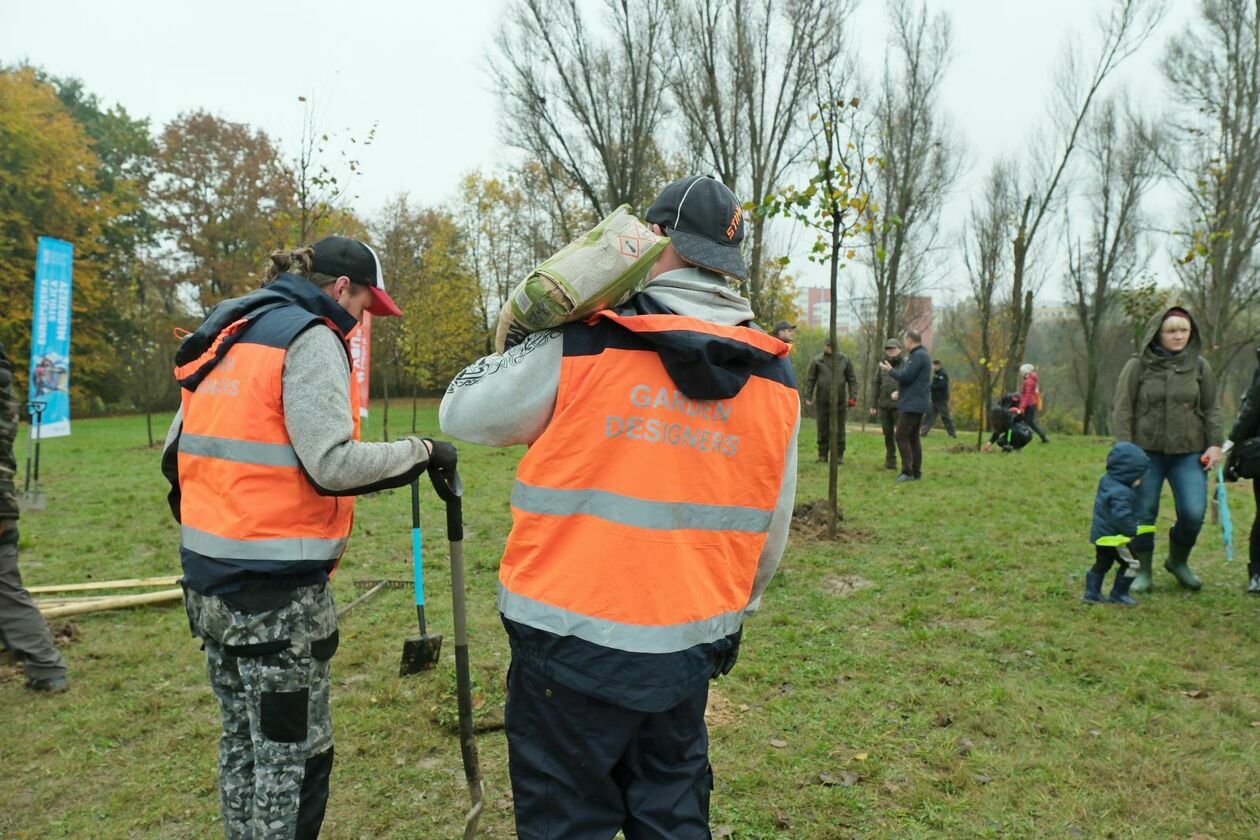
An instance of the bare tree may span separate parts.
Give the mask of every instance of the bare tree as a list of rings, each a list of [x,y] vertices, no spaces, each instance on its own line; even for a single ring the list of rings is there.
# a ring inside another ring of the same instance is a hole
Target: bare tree
[[[969,301],[951,310],[944,322],[945,331],[962,351],[979,385],[979,415],[977,446],[982,443],[997,374],[1006,360],[993,357],[1004,343],[1003,316],[999,294],[1008,266],[1006,244],[1014,219],[1014,175],[1010,164],[997,163],[985,179],[985,189],[979,204],[973,202],[969,218],[962,235],[962,245],[971,294]]]
[[[668,58],[666,27],[671,7],[669,0],[604,0],[601,18],[607,27],[589,27],[581,0],[513,0],[492,59],[493,72],[507,112],[504,128],[506,142],[529,153],[536,160],[548,191],[558,199],[554,208],[567,242],[591,219],[602,218],[623,203],[642,211],[654,196],[667,168],[659,147],[662,122],[666,115],[665,82],[674,71]],[[579,191],[591,216],[578,219],[568,218],[561,198],[571,190]]]
[[[876,335],[885,337],[897,334],[903,325],[905,300],[921,287],[937,245],[940,211],[961,170],[957,138],[939,114],[940,89],[950,60],[953,33],[946,13],[929,16],[924,0],[893,0],[889,11],[891,30],[881,89],[875,112],[877,151],[884,165],[875,188],[874,211],[879,217],[866,234],[866,261],[870,268],[876,308]]]
[[[812,65],[831,66],[843,52],[843,26],[849,11],[849,0],[679,0],[670,33],[676,71],[669,76],[673,98],[682,121],[688,149],[751,207],[756,207],[783,184],[786,176],[812,149],[807,116],[816,105]],[[773,309],[779,291],[774,280],[782,277],[767,254],[767,218],[753,213],[748,225],[749,277],[741,289],[761,317]]]
[[[295,201],[293,227],[297,243],[310,243],[322,226],[336,218],[339,210],[345,210],[349,200],[358,197],[348,193],[352,179],[360,173],[361,166],[355,150],[371,145],[375,138],[376,124],[372,125],[362,140],[347,133],[345,144],[333,151],[332,145],[338,141],[338,136],[321,126],[315,107],[306,96],[299,96],[297,100],[303,104],[302,130],[297,155],[290,161]]]
[[[1127,124],[1114,99],[1101,104],[1095,116],[1089,122],[1083,143],[1088,169],[1087,196],[1090,212],[1086,241],[1073,243],[1069,227],[1067,287],[1080,329],[1084,352],[1072,354],[1077,371],[1077,381],[1084,403],[1084,433],[1106,427],[1109,404],[1099,392],[1100,376],[1105,353],[1104,340],[1120,304],[1119,295],[1140,275],[1150,257],[1142,242],[1147,223],[1142,211],[1142,199],[1156,181],[1158,171],[1153,151],[1154,134],[1129,119]]]
[[[1035,288],[1030,276],[1030,256],[1043,225],[1051,216],[1093,104],[1105,82],[1122,63],[1142,46],[1161,20],[1164,7],[1162,0],[1111,0],[1109,12],[1098,21],[1103,34],[1102,44],[1092,64],[1087,65],[1070,53],[1058,86],[1054,122],[1063,144],[1039,154],[1032,180],[1022,191],[1022,200],[1012,247],[1012,280],[1008,309],[1009,334],[1004,381],[1006,390],[1015,390],[1031,324]]]
[[[1186,231],[1180,235],[1178,278],[1197,311],[1208,358],[1219,373],[1224,371],[1242,348],[1258,337],[1253,309],[1260,297],[1260,276],[1255,255],[1260,232],[1260,17],[1255,0],[1202,0],[1199,26],[1172,39],[1163,65],[1179,110],[1175,120],[1180,160],[1168,153],[1160,158],[1182,194],[1186,210]]]

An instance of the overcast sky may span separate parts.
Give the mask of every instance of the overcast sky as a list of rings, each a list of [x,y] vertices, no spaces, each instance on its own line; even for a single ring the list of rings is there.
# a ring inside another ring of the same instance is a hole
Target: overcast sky
[[[76,76],[107,103],[121,103],[132,115],[149,117],[156,128],[181,112],[200,108],[265,129],[287,152],[295,148],[303,117],[298,95],[310,97],[328,130],[348,130],[361,137],[377,123],[376,143],[362,153],[363,175],[357,180],[357,210],[370,214],[391,196],[404,190],[422,204],[449,199],[461,175],[475,168],[493,168],[514,155],[500,141],[499,107],[486,67],[505,0],[464,0],[460,3],[390,0],[347,2],[276,0],[193,2],[183,0],[0,0],[0,63],[26,60],[58,76]],[[970,181],[964,180],[942,223],[955,228],[970,202],[969,190],[996,157],[1016,157],[1045,125],[1045,103],[1067,38],[1075,36],[1086,46],[1096,43],[1096,16],[1108,0],[930,0],[931,7],[949,10],[954,24],[956,51],[942,101],[969,149]],[[1168,0],[1170,11],[1162,29],[1111,85],[1155,106],[1162,90],[1156,66],[1168,33],[1184,27],[1196,10],[1195,0]],[[883,58],[885,0],[863,0],[853,24],[869,76],[877,76]],[[801,262],[809,283],[821,283],[821,272]]]

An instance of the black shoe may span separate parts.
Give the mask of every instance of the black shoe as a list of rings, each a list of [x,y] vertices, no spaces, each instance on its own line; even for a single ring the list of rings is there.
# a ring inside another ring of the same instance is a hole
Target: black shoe
[[[903,472],[898,475],[894,480],[895,482],[899,483],[910,482],[916,479],[911,475]]]
[[[69,690],[69,682],[68,677],[64,676],[37,678],[28,678],[26,682],[25,687],[29,690],[42,693],[52,694],[63,693]]]
[[[1260,595],[1260,573],[1253,573],[1250,577],[1247,593]]]

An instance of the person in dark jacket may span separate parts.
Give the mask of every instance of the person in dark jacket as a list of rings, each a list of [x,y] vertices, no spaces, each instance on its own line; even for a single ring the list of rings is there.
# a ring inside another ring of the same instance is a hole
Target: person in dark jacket
[[[69,688],[66,664],[54,643],[48,624],[22,583],[18,566],[19,512],[15,483],[16,465],[14,445],[18,430],[20,401],[14,389],[12,364],[0,344],[0,644],[13,652],[22,665],[28,689],[44,693],[61,693]]]
[[[885,448],[885,456],[884,469],[897,469],[897,452],[895,435],[897,415],[897,404],[899,383],[881,364],[871,389],[872,397],[870,411],[871,417],[879,420],[883,433]],[[884,344],[884,360],[891,368],[897,368],[902,364],[900,340],[891,337]]]
[[[847,409],[856,405],[857,380],[851,360],[843,353],[835,352],[830,337],[824,342],[824,350],[811,361],[807,373],[805,387],[806,406],[814,408],[816,420],[818,458],[819,462],[827,462],[830,449],[830,401],[833,373],[838,370],[843,379],[838,396],[836,422],[837,450],[837,464],[843,464],[846,447],[846,431]]]
[[[1258,366],[1240,406],[1239,413],[1222,450],[1227,453],[1237,444],[1260,435],[1260,366]],[[1248,593],[1260,595],[1260,480],[1253,479],[1253,494],[1257,502],[1257,514],[1253,519],[1249,538]],[[1255,350],[1260,363],[1260,346]]]
[[[1157,313],[1150,321],[1142,349],[1125,364],[1118,381],[1112,419],[1116,440],[1134,442],[1146,452],[1150,462],[1138,492],[1139,534],[1130,546],[1141,567],[1131,590],[1143,593],[1151,588],[1151,569],[1161,490],[1166,480],[1171,487],[1176,509],[1176,521],[1169,533],[1168,557],[1164,565],[1182,587],[1196,592],[1202,585],[1187,563],[1201,529],[1207,505],[1207,473],[1214,470],[1222,455],[1223,421],[1216,380],[1211,365],[1201,356],[1201,334],[1188,308],[1177,306]]]
[[[901,457],[902,470],[895,480],[903,482],[921,479],[922,453],[920,433],[923,417],[930,408],[931,359],[918,332],[908,329],[902,338],[908,354],[906,363],[896,370],[887,362],[881,363],[881,368],[898,382],[896,441]]]
[[[921,435],[926,436],[932,428],[937,417],[940,417],[947,434],[952,438],[957,438],[950,410],[950,380],[940,360],[933,360],[933,371],[930,388],[931,402],[930,410],[924,419]]]
[[[1096,562],[1086,574],[1083,601],[1096,603],[1104,601],[1101,589],[1111,565],[1119,566],[1108,601],[1131,606],[1139,603],[1128,594],[1140,566],[1128,546],[1136,538],[1138,529],[1136,488],[1150,465],[1146,452],[1133,443],[1121,442],[1113,446],[1107,457],[1106,472],[1099,482],[1094,505],[1090,539],[1095,546]]]

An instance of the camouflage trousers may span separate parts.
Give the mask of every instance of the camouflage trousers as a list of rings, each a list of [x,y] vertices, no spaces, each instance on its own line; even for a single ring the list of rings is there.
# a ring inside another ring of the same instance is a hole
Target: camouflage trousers
[[[204,641],[210,684],[221,705],[223,727],[219,758],[220,805],[227,840],[317,837],[323,821],[333,757],[333,741],[330,712],[330,662],[338,643],[335,608],[330,587],[322,584],[280,592],[247,592],[208,597],[186,589],[185,604],[192,633]]]

